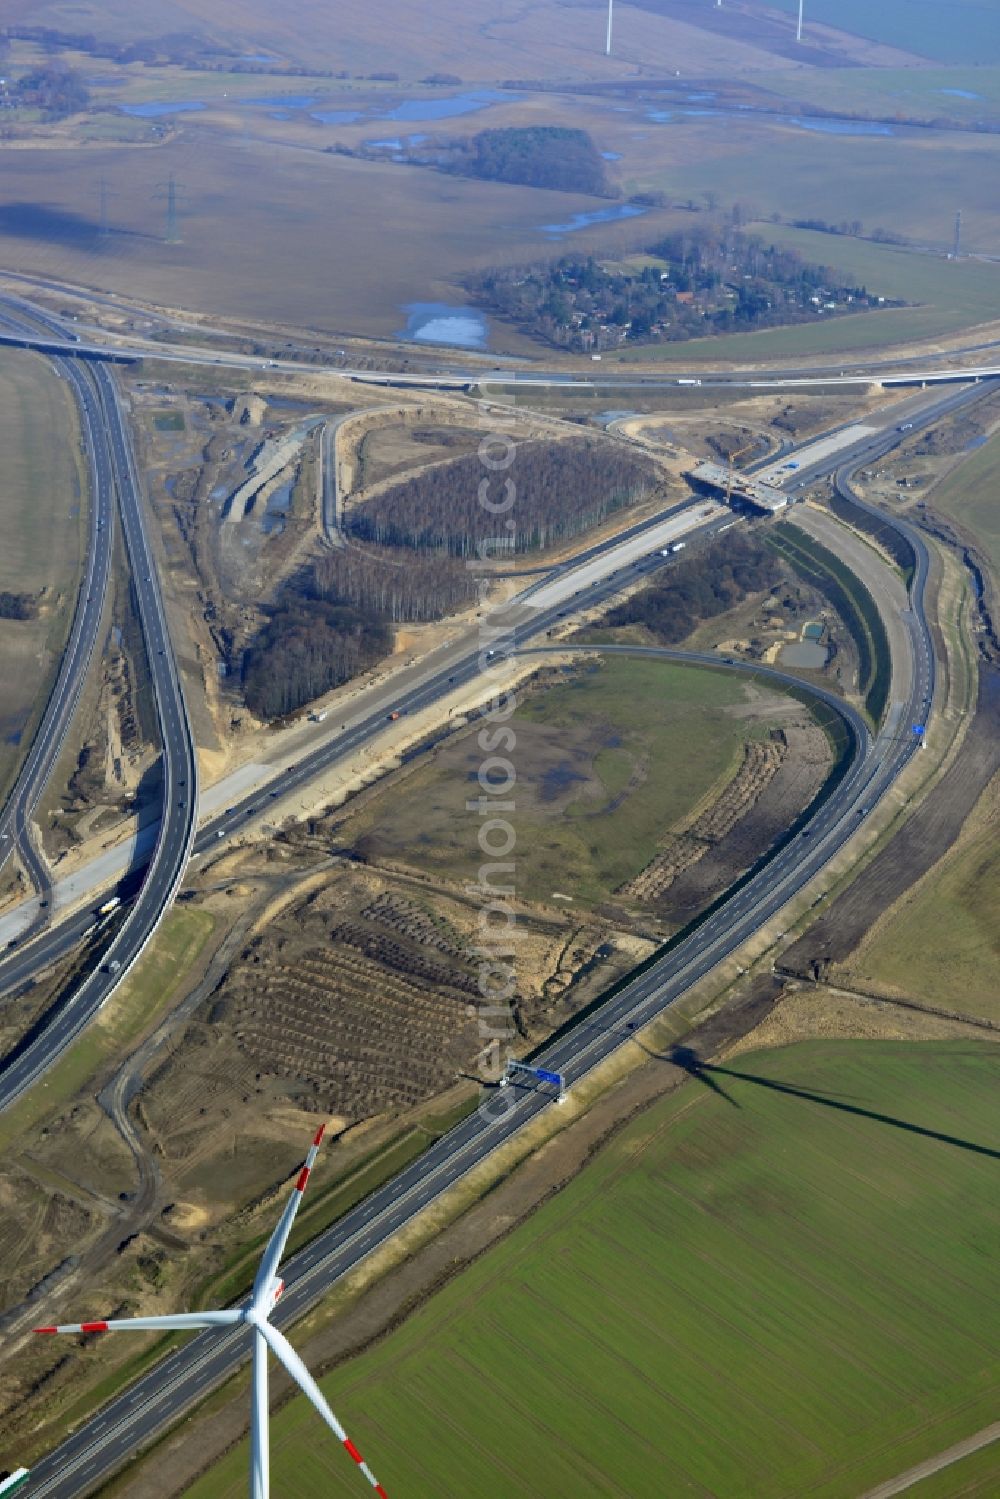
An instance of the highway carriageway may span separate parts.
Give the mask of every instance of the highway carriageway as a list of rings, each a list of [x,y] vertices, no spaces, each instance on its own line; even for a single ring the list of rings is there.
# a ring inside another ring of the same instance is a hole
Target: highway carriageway
[[[88,464],[90,523],[74,612],[56,679],[16,781],[0,814],[0,870],[15,849],[39,897],[28,923],[43,925],[50,913],[51,886],[48,867],[35,850],[30,834],[30,820],[62,749],[77,708],[105,608],[114,533],[113,485],[105,445],[93,435],[102,420],[96,390],[85,363],[58,358],[53,361],[56,374],[65,379],[76,402],[80,422],[81,440]],[[3,307],[0,314],[8,324],[14,321]]]
[[[569,615],[591,607],[666,562],[654,545],[655,537],[685,534],[690,541],[715,534],[733,521],[729,512],[701,501],[672,507],[581,553],[572,563],[553,570],[548,579],[534,583],[489,618],[481,635],[475,629],[461,640],[439,649],[378,688],[374,709],[332,733],[260,789],[239,796],[225,812],[202,825],[191,849],[196,856],[218,849],[221,841],[242,831],[251,817],[265,815],[271,802],[309,784],[331,768],[351,760],[386,731],[389,711],[409,715],[437,702],[477,679],[489,659],[485,652],[494,649],[497,657],[557,625]],[[18,992],[43,970],[82,944],[94,921],[94,903],[103,892],[96,888],[85,909],[79,910],[30,944],[9,953],[0,964],[0,993]],[[595,565],[604,562],[591,586],[576,588],[576,568],[586,568],[593,579]],[[531,595],[544,586],[549,606],[536,606]],[[712,508],[711,520],[703,513]]]
[[[850,769],[813,820],[810,839],[793,838],[757,875],[707,917],[697,929],[624,986],[580,1024],[532,1057],[538,1065],[562,1074],[571,1088],[735,950],[813,876],[858,826],[857,805],[861,797],[874,804],[912,745],[895,750],[892,738],[873,741],[859,715],[832,694],[821,691],[811,694],[848,723],[854,748]],[[322,1233],[285,1265],[285,1292],[274,1318],[285,1328],[305,1313],[329,1288],[553,1103],[553,1091],[512,1082],[505,1090],[484,1090],[482,1106],[395,1178]],[[245,1338],[197,1336],[175,1350],[34,1468],[27,1493],[48,1499],[72,1499],[107,1477],[245,1361]],[[732,670],[802,687],[800,680],[764,668],[736,666]],[[680,651],[650,651],[666,660],[708,660],[715,669],[728,669],[716,657],[690,658]]]
[[[96,444],[107,448],[100,461],[114,476],[119,514],[125,538],[157,712],[162,751],[164,811],[153,856],[139,894],[103,955],[102,966],[86,975],[5,1060],[0,1075],[0,1109],[6,1108],[40,1077],[85,1028],[138,959],[157,928],[181,881],[196,831],[197,763],[180,677],[168,633],[162,599],[146,533],[141,490],[116,387],[105,365],[93,366],[101,411],[90,435]],[[85,928],[66,923],[42,936],[24,952],[22,972],[36,972],[35,965],[67,953],[80,944]]]
[[[469,393],[538,388],[595,390],[628,387],[702,389],[722,388],[755,390],[808,388],[812,386],[856,388],[879,384],[888,388],[962,382],[1000,378],[1000,364],[971,365],[963,369],[936,366],[900,368],[880,362],[871,368],[849,371],[832,367],[813,369],[796,367],[784,370],[672,371],[670,375],[638,370],[632,374],[580,374],[557,371],[452,370],[429,373],[402,371],[374,372],[370,370],[286,359],[268,360],[264,366],[271,374],[327,374],[360,384],[409,388],[435,388]],[[169,344],[136,343],[116,345],[84,342],[73,334],[40,336],[0,331],[0,344],[32,349],[50,355],[132,365],[143,360],[257,370],[263,366],[259,358],[192,346],[174,350]]]
[[[695,927],[570,1030],[539,1051],[532,1061],[564,1076],[570,1089],[733,953],[791,900],[852,837],[919,748],[918,738],[891,725],[872,738],[857,712],[832,694],[813,688],[810,694],[844,719],[852,735],[853,754],[848,770],[802,832],[788,841]],[[431,1146],[416,1162],[325,1231],[286,1265],[286,1288],[276,1319],[284,1327],[303,1314],[339,1279],[552,1104],[552,1093],[516,1084],[486,1093],[480,1109]],[[245,1339],[195,1337],[158,1364],[33,1469],[27,1493],[53,1499],[73,1499],[104,1480],[143,1445],[165,1431],[190,1406],[239,1367],[245,1353]],[[910,695],[898,722],[924,721],[935,683],[935,661],[923,603],[930,557],[917,531],[876,511],[885,524],[893,524],[912,541],[917,563],[911,584],[908,638],[913,655]],[[758,666],[719,668],[765,675]],[[511,632],[515,649],[519,633],[527,641],[532,633],[522,629]],[[664,659],[683,659],[683,653],[663,651]]]
[[[264,788],[245,794],[200,830],[192,848],[195,856],[205,854],[249,825],[250,819],[265,817],[270,803],[308,785],[335,765],[347,762],[385,733],[387,710],[410,714],[432,705],[475,680],[486,667],[560,624],[569,615],[584,612],[667,562],[659,554],[637,546],[638,555],[619,570],[579,592],[574,585],[574,570],[641,538],[644,532],[688,510],[696,518],[702,503],[685,507],[675,507],[593,548],[514,598],[503,610],[492,613],[477,645],[466,640],[441,649],[402,673],[380,691],[381,702],[362,719],[350,721],[278,775]],[[902,439],[897,430],[899,415],[905,413],[916,430],[958,406],[979,399],[990,388],[982,384],[928,399],[927,392],[897,405],[887,426],[880,432],[828,457],[825,463],[797,476],[785,489],[791,495],[834,469],[834,464],[845,471],[896,445]],[[48,966],[81,945],[94,921],[92,903],[0,963],[0,993],[20,991]],[[561,599],[544,609],[532,608],[532,595],[549,588],[555,576],[561,579]],[[687,535],[691,541],[712,536],[733,523],[732,517],[720,521],[712,517]],[[3,1075],[0,1070],[0,1103],[3,1107]]]

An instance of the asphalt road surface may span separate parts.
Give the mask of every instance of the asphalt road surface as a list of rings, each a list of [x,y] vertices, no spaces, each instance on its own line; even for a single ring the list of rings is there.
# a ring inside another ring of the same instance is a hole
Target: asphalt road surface
[[[370,385],[449,390],[574,387],[587,389],[720,387],[746,389],[793,389],[814,386],[852,388],[868,386],[876,379],[887,387],[933,384],[1000,377],[1000,365],[995,360],[956,370],[940,363],[920,362],[901,367],[880,362],[853,369],[820,366],[768,371],[764,369],[699,372],[691,376],[675,369],[668,374],[654,372],[577,374],[563,371],[463,368],[447,371],[398,371],[374,372],[369,369],[332,367],[286,359],[266,361],[264,367],[276,373],[332,373],[346,380]],[[0,331],[0,343],[32,349],[53,356],[73,355],[129,365],[141,360],[250,369],[261,369],[261,361],[251,356],[191,346],[174,349],[168,344],[134,342],[115,345],[84,340],[60,330],[44,335]],[[983,349],[993,352],[995,345],[988,344],[954,352],[954,358]]]
[[[270,802],[308,784],[336,764],[351,760],[385,729],[385,711],[380,707],[324,741],[283,773],[269,790],[249,792],[201,829],[192,846],[194,855],[205,853],[244,828],[250,819],[265,816]],[[562,618],[589,607],[664,563],[660,555],[640,555],[619,571],[567,599],[564,607],[531,608],[531,593],[549,585],[540,582],[513,600],[504,615],[496,618],[496,636],[491,646],[500,660],[505,652],[518,650],[557,626]],[[896,428],[901,411],[917,430],[960,406],[980,398],[991,386],[983,383],[929,398],[926,392],[896,407],[892,424],[807,471],[800,471],[786,488],[791,497],[830,472],[844,473],[873,461],[901,441]],[[433,704],[490,667],[486,644],[445,654],[438,668],[434,658],[401,675],[393,701],[396,712],[411,713]],[[0,992],[20,992],[54,961],[79,948],[94,921],[93,909],[84,910],[60,923],[23,950],[9,955],[0,965]],[[111,990],[97,976],[91,981],[96,986],[79,1006],[74,994],[66,1006],[71,1012],[69,1023],[56,1025],[63,1018],[60,1011],[46,1032],[47,1062],[40,1047],[34,1047],[35,1077],[69,1044],[95,1010],[94,994],[100,989],[99,1005]],[[0,1067],[0,1109],[26,1086],[19,1056]],[[573,570],[660,520],[662,516],[631,529],[600,547],[590,547],[561,572],[570,583]],[[151,920],[150,900],[177,884],[161,878],[153,891],[142,890],[143,922]],[[721,528],[714,518],[698,533],[709,537]],[[16,1092],[7,1093],[7,1076],[15,1068]],[[179,847],[176,827],[170,842],[175,860]],[[143,575],[151,580],[147,588],[156,585],[152,569]],[[169,809],[176,815],[176,798],[168,798]],[[154,648],[150,653],[154,666],[161,659]],[[917,536],[914,546],[924,547]]]
[[[170,642],[160,590],[146,535],[141,492],[118,392],[105,365],[96,362],[88,368],[94,382],[98,407],[90,430],[99,472],[112,474],[147,654],[162,743],[163,814],[153,855],[137,899],[104,954],[100,967],[91,972],[5,1063],[0,1074],[0,1109],[5,1108],[31,1086],[86,1026],[129,971],[156,930],[181,881],[194,838],[197,813],[197,764],[178,668]],[[46,951],[59,934],[53,930],[27,951],[25,958]]]
[[[0,813],[0,870],[15,851],[38,894],[47,902],[51,892],[49,870],[33,844],[30,827],[31,817],[61,751],[81,693],[96,642],[105,603],[113,542],[114,510],[112,482],[103,445],[93,435],[101,420],[96,392],[86,364],[79,360],[59,359],[52,361],[59,376],[65,379],[77,402],[84,449],[88,456],[90,472],[90,523],[82,576],[73,617],[60,666],[45,709],[15,783]],[[0,302],[0,317],[6,327],[27,327]],[[45,925],[46,906],[35,926]]]
[[[580,1024],[535,1055],[534,1063],[562,1075],[570,1088],[674,1002],[777,913],[851,837],[920,747],[907,722],[871,737],[858,715],[832,694],[816,694],[851,724],[855,751],[849,768],[810,822],[806,835],[796,834],[691,933],[616,992]],[[553,1089],[513,1084],[504,1089],[485,1089],[479,1109],[426,1151],[418,1160],[321,1234],[284,1266],[286,1290],[275,1315],[281,1326],[288,1326],[343,1276],[553,1102]],[[195,1336],[111,1402],[34,1468],[25,1492],[50,1499],[70,1499],[94,1488],[238,1367],[250,1352],[245,1328],[230,1333]],[[922,723],[934,691],[934,659],[923,602],[929,559],[921,537],[909,527],[901,525],[915,549],[916,567],[911,586],[910,640],[912,653],[911,691],[902,718]],[[674,660],[684,653],[662,652]]]
[[[908,625],[913,665],[911,690],[901,721],[872,739],[854,714],[855,756],[849,771],[812,820],[806,838],[794,837],[692,933],[536,1058],[538,1064],[563,1074],[570,1087],[737,948],[792,897],[843,846],[919,747],[906,721],[924,722],[934,687],[934,658],[922,602],[929,556],[917,532],[901,524],[917,554]],[[289,1262],[279,1321],[288,1324],[339,1278],[552,1102],[551,1092],[513,1086],[487,1095],[483,1107]],[[138,589],[160,707],[166,756],[164,829],[140,898],[109,952],[137,955],[176,889],[194,828],[194,763],[189,731],[145,538],[133,465],[115,388],[103,366],[98,376],[115,466],[121,480],[121,514]],[[237,1366],[247,1350],[241,1330],[209,1340],[199,1335],[147,1374],[35,1468],[25,1493],[70,1497],[91,1489]],[[534,608],[522,599],[510,610],[493,656],[481,648],[437,675],[420,680],[400,703],[400,711],[416,710],[444,696],[456,683],[490,669],[490,662],[526,644],[570,611]],[[291,773],[304,784],[340,756],[365,744],[385,723],[379,712],[307,755]],[[86,983],[56,1020],[60,1030],[41,1038],[51,1049],[65,1045],[69,1027],[78,1032],[96,1006]],[[663,560],[639,558],[578,596],[573,613]],[[842,477],[899,441],[888,429],[836,457]],[[195,850],[260,812],[258,792],[203,831]],[[924,425],[977,394],[974,390],[919,404]],[[833,463],[795,477],[799,489],[833,469]],[[10,1076],[0,1077],[0,1107]],[[191,754],[185,775],[179,774],[184,753]]]

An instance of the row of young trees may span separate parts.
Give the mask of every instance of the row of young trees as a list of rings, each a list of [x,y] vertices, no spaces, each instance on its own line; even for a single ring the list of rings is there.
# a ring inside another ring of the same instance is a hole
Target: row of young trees
[[[500,451],[492,456],[496,465],[509,456],[503,467],[487,468],[476,453],[429,469],[391,487],[355,508],[349,518],[350,531],[358,538],[384,546],[425,549],[463,558],[535,550],[573,537],[599,523],[615,510],[638,501],[656,485],[657,473],[653,463],[641,455],[621,452],[607,442],[586,438],[556,442],[524,441],[508,455]]]
[[[459,561],[445,554],[414,555],[412,550],[384,548],[375,554],[353,545],[327,555],[315,564],[314,577],[317,596],[327,601],[342,601],[371,611],[379,617],[394,624],[431,621],[461,608],[477,596],[475,579]]]
[[[666,571],[660,579],[610,612],[606,622],[613,626],[643,624],[664,644],[674,644],[684,639],[701,620],[714,617],[734,607],[749,594],[773,588],[781,579],[780,565],[772,553],[753,536],[737,536],[715,544]]]

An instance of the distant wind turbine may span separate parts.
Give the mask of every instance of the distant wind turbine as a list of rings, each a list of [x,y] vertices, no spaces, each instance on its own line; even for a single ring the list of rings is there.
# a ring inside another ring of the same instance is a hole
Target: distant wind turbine
[[[613,8],[613,0],[608,0],[608,14],[607,27],[606,50],[606,54],[609,58],[612,53]]]
[[[803,17],[803,12],[804,0],[799,0],[798,9],[798,16],[796,36],[796,41],[800,43],[802,39]]]
[[[242,1324],[250,1330],[253,1341],[250,1472],[249,1487],[250,1499],[269,1499],[268,1366],[268,1350],[273,1353],[319,1412],[381,1499],[387,1499],[387,1495],[333,1413],[321,1391],[293,1346],[268,1320],[285,1287],[276,1273],[324,1133],[325,1125],[318,1130],[296,1182],[296,1186],[268,1244],[255,1279],[249,1303],[242,1308],[42,1327],[34,1330],[42,1334],[74,1334],[126,1330],[188,1330],[229,1327]]]

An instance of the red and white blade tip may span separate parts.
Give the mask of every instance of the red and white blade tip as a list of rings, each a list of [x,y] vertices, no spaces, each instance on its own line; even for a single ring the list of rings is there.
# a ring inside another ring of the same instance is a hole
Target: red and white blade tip
[[[108,1330],[107,1320],[80,1324],[72,1324],[40,1327],[32,1330],[37,1334],[78,1333],[91,1333],[104,1332]]]
[[[296,1182],[296,1190],[300,1194],[304,1192],[321,1143],[325,1132],[326,1124],[320,1126],[315,1135],[304,1165],[301,1169]]]
[[[357,1448],[351,1440],[345,1437],[343,1441],[343,1445],[346,1451],[355,1462],[381,1499],[388,1499],[386,1492],[380,1483],[378,1482]]]

